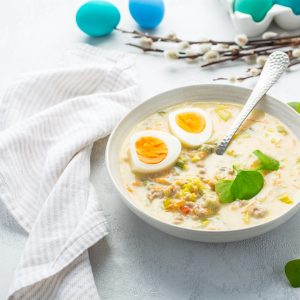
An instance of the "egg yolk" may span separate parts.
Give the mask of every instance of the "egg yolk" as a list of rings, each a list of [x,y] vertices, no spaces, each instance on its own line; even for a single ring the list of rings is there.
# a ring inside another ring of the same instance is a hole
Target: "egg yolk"
[[[160,139],[153,137],[143,137],[138,140],[137,140],[135,145],[139,160],[147,164],[155,164],[159,163],[165,159],[168,153],[168,149],[165,143]]]
[[[177,115],[176,118],[176,124],[184,130],[191,133],[199,133],[203,131],[206,125],[205,119],[200,115],[193,112],[185,112],[187,113],[182,113]]]

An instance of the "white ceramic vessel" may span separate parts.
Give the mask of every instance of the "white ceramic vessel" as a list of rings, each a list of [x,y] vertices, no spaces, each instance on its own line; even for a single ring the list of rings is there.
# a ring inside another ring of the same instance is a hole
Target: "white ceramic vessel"
[[[146,222],[159,230],[180,238],[204,242],[228,242],[241,240],[257,236],[273,229],[286,221],[297,212],[300,206],[300,202],[294,206],[284,214],[275,219],[262,224],[244,229],[215,231],[190,229],[167,223],[155,218],[136,206],[130,196],[128,191],[124,188],[121,180],[119,160],[120,151],[123,141],[133,127],[148,116],[166,107],[188,101],[204,101],[233,102],[243,104],[248,98],[251,92],[249,89],[227,85],[206,84],[202,85],[188,86],[168,91],[153,97],[136,107],[125,117],[121,120],[112,133],[109,139],[106,150],[106,163],[109,174],[116,188],[119,192],[125,204],[138,216]],[[269,96],[265,96],[258,106],[258,109],[262,110],[276,117],[288,126],[300,141],[300,118],[298,114],[287,105]]]
[[[272,7],[261,22],[255,22],[250,15],[244,13],[238,12],[233,12],[233,4],[234,0],[221,0],[225,5],[229,13],[231,19],[236,29],[240,33],[244,33],[250,37],[257,36],[265,32],[270,25],[273,20],[280,27],[285,30],[294,30],[300,28],[300,15],[295,15],[291,8],[276,4]]]

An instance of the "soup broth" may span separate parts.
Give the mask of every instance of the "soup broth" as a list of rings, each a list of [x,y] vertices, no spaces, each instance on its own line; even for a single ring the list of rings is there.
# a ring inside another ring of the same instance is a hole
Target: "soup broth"
[[[151,115],[135,126],[126,138],[120,151],[120,171],[124,186],[136,206],[157,219],[183,227],[202,230],[230,230],[251,227],[269,221],[283,214],[293,206],[297,204],[300,198],[300,146],[299,142],[292,132],[280,121],[269,114],[259,111],[254,111],[244,123],[235,136],[224,155],[220,156],[214,153],[217,145],[224,136],[241,110],[241,106],[231,103],[193,102],[173,106]],[[234,180],[239,170],[257,170],[258,163],[257,156],[252,153],[258,150],[280,162],[280,169],[271,171],[265,170],[259,171],[263,176],[264,184],[259,193],[250,199],[235,200],[229,203],[222,202],[216,190],[216,184],[221,180]],[[164,138],[141,139],[130,147],[131,139],[134,134],[149,130],[153,130],[170,134],[180,139],[181,149],[178,150],[178,143],[173,146],[171,142],[164,147]],[[203,110],[205,118],[198,121],[192,113],[185,112],[178,117],[174,116],[175,128],[171,128],[170,115],[176,111],[185,109],[193,111],[199,109]],[[179,155],[175,161],[161,170],[153,171],[158,163],[163,167],[162,160],[175,155],[179,150]],[[142,169],[138,167],[134,168],[133,160],[134,150],[137,155],[137,164],[141,163]],[[203,138],[209,138],[199,146],[189,144]],[[205,132],[204,126],[208,127],[211,123],[211,132]],[[132,147],[143,147],[135,150]],[[146,167],[149,162],[149,171]]]

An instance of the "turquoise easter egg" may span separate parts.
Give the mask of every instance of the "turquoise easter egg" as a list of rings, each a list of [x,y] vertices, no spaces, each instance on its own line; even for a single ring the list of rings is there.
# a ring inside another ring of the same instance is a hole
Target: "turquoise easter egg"
[[[272,8],[273,4],[273,0],[235,0],[233,8],[234,12],[236,12],[236,11],[251,15],[254,21],[258,22],[262,21],[265,17],[268,11]]]
[[[300,15],[300,1],[298,0],[275,0],[275,3],[280,5],[290,7],[292,10],[294,14],[299,15]]]
[[[78,26],[82,31],[88,35],[95,37],[104,36],[112,32],[119,23],[120,19],[120,13],[116,6],[107,1],[103,1],[97,0],[99,1],[91,1],[87,2],[80,7],[77,12],[76,17],[76,22]]]
[[[165,9],[163,0],[129,0],[129,10],[131,15],[136,22],[143,28],[148,29],[152,29],[158,26],[162,20],[164,16],[164,13]]]

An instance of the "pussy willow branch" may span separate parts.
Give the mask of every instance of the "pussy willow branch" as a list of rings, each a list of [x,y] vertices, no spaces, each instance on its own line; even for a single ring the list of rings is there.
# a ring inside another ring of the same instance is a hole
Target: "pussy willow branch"
[[[131,31],[126,30],[119,28],[114,29],[116,30],[126,34],[130,34],[133,35],[133,38],[137,38],[146,37],[150,38],[154,41],[152,42],[173,42],[178,43],[183,42],[187,42],[192,45],[193,44],[199,44],[210,43],[214,45],[219,44],[225,44],[232,45],[236,43],[232,42],[219,41],[208,39],[203,40],[195,41],[184,40],[176,37],[175,38],[160,36],[153,35],[135,30]]]
[[[134,47],[140,49],[144,52],[154,52],[163,53],[164,51],[164,50],[156,48],[145,47],[137,44],[130,43],[126,43],[126,45]]]
[[[273,51],[278,50],[283,51],[289,55],[291,62],[290,67],[300,64],[300,58],[293,57],[292,50],[300,45],[300,35],[282,36],[258,39],[253,39],[249,40],[242,46],[237,44],[236,41],[223,41],[208,39],[196,41],[192,40],[186,40],[176,37],[176,35],[162,36],[153,35],[135,30],[131,31],[118,28],[116,30],[123,33],[132,35],[133,39],[149,38],[151,43],[161,42],[164,43],[178,44],[184,42],[189,44],[187,45],[204,44],[209,44],[214,47],[217,46],[218,58],[210,61],[205,59],[205,55],[199,51],[194,53],[191,51],[190,55],[187,50],[176,51],[177,55],[176,59],[183,60],[187,59],[191,60],[195,60],[203,57],[205,63],[200,67],[204,68],[214,65],[220,65],[226,62],[232,62],[253,57],[264,56],[270,55]],[[162,54],[165,52],[165,49],[152,44],[147,45],[131,43],[127,43],[127,45],[137,48],[145,52],[150,52]],[[238,80],[243,80],[260,75],[255,73],[254,75],[249,74],[236,78]],[[260,71],[263,67],[258,66],[253,67]],[[215,80],[224,80],[228,78],[216,78]],[[247,72],[251,72],[248,69]],[[235,47],[230,47],[231,46],[237,46]]]
[[[260,73],[256,75],[249,75],[238,77],[236,79],[237,81],[241,81],[252,78],[257,77],[261,74]],[[300,60],[298,59],[292,59],[291,63],[289,64],[288,68],[290,68],[296,65],[300,64]],[[224,80],[228,80],[228,78],[224,77],[221,77],[213,79],[215,81]],[[257,69],[261,70],[263,68],[261,67],[257,67]],[[246,71],[248,72],[251,70],[249,69]]]
[[[236,79],[237,81],[241,81],[252,78],[258,77],[260,74],[256,74],[258,75],[250,75],[238,77]],[[213,79],[213,81],[215,81],[228,80],[228,78],[224,77],[221,77]]]
[[[161,36],[153,35],[135,30],[129,31],[131,30],[126,30],[119,28],[114,29],[125,34],[130,34],[135,38],[147,37],[152,39],[154,43],[155,42],[175,42],[173,43],[187,42],[192,45],[193,44],[204,44],[209,43],[214,45],[221,44],[234,45],[237,44],[233,41],[221,41],[210,39],[205,39],[196,41],[194,40],[189,40],[183,39],[176,37]],[[270,39],[253,39],[248,41],[247,46],[251,45],[255,45],[273,43],[273,44],[280,43],[292,43],[294,39],[295,40],[300,40],[300,36],[299,34],[297,35],[292,35],[287,37],[285,36],[269,38]]]
[[[283,48],[282,46],[273,46],[275,47],[260,50],[258,49],[254,51],[250,54],[249,53],[245,53],[239,52],[239,54],[233,55],[225,59],[222,59],[208,63],[202,65],[201,67],[205,67],[210,66],[216,64],[222,63],[228,61],[232,61],[237,60],[241,58],[250,56],[251,55],[269,55],[273,52],[271,51],[277,50]],[[292,61],[291,51],[290,50],[286,51],[282,51],[289,55],[289,56]],[[262,67],[257,67],[260,68]],[[286,48],[285,46],[284,48]]]
[[[205,67],[226,62],[227,61],[232,61],[237,60],[241,58],[253,55],[269,55],[272,51],[278,49],[285,48],[288,46],[284,45],[277,45],[275,46],[266,48],[264,47],[261,49],[258,48],[250,51],[247,49],[244,50],[242,49],[238,51],[224,51],[222,56],[226,57],[226,58],[215,61],[208,63],[202,65],[202,67]],[[131,43],[127,43],[125,44],[139,49],[140,49],[144,52],[152,52],[163,53],[164,51],[163,49],[155,47],[147,47],[136,44]],[[195,59],[204,55],[200,53],[192,55],[188,55],[183,51],[179,53],[178,59]]]

